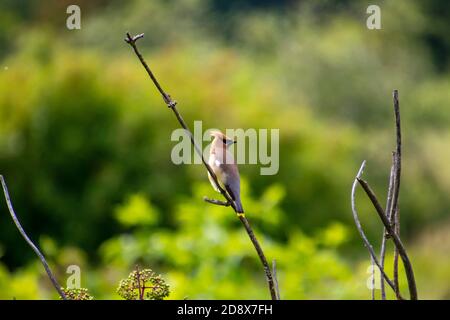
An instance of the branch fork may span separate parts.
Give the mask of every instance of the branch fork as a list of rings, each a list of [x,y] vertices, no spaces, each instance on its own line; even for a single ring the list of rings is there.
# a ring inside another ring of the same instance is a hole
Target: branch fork
[[[398,262],[400,257],[404,266],[411,300],[418,300],[417,289],[413,269],[405,248],[400,238],[400,232],[399,209],[398,205],[401,169],[401,137],[400,114],[398,95],[398,91],[394,89],[393,96],[396,130],[396,150],[393,154],[393,163],[391,169],[388,191],[386,210],[383,209],[375,194],[366,181],[361,178],[362,173],[365,166],[364,160],[356,176],[352,187],[351,196],[351,202],[353,215],[356,226],[371,257],[371,259],[378,267],[382,275],[381,284],[381,296],[384,301],[386,297],[384,284],[385,280],[394,291],[398,300],[404,300],[400,293],[398,273]],[[380,263],[378,260],[372,246],[366,236],[360,223],[355,203],[355,194],[357,183],[359,183],[372,203],[384,227],[380,257]],[[387,276],[384,270],[384,263],[386,251],[386,243],[388,239],[392,239],[395,248],[394,255],[394,279],[392,280]],[[373,290],[371,295],[375,296]]]
[[[124,39],[125,41],[126,42],[130,44],[134,44],[138,39],[139,41],[139,39],[144,37],[144,33],[139,34],[132,37],[128,31],[126,34],[126,38]]]

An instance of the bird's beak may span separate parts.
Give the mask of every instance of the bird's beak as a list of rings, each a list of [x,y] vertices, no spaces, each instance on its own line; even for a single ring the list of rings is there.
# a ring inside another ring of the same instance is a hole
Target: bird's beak
[[[237,142],[236,140],[227,140],[227,145],[229,146]]]

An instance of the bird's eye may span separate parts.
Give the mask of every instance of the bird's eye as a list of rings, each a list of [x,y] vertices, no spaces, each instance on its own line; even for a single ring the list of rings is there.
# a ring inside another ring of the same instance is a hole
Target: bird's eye
[[[227,144],[227,141],[224,137],[222,140],[224,144]]]

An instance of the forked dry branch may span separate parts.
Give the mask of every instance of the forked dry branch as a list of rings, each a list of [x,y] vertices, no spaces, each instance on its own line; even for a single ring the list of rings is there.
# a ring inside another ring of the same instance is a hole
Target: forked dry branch
[[[382,276],[381,281],[381,295],[382,299],[386,299],[384,281],[393,289],[398,300],[404,300],[400,293],[398,273],[398,264],[399,256],[402,261],[405,271],[411,301],[418,299],[416,284],[412,265],[405,248],[401,240],[400,235],[399,197],[401,170],[401,134],[400,111],[398,95],[398,91],[394,89],[393,96],[396,130],[396,149],[393,153],[393,164],[391,170],[387,199],[386,210],[383,209],[374,192],[366,181],[361,178],[366,163],[364,160],[354,180],[351,193],[351,203],[354,220],[357,228],[370,255],[372,260],[378,267]],[[362,228],[356,208],[355,201],[355,196],[356,186],[359,183],[372,203],[384,227],[380,256],[380,262],[373,249]],[[384,271],[384,266],[386,250],[386,241],[392,239],[394,246],[394,277],[392,281]]]

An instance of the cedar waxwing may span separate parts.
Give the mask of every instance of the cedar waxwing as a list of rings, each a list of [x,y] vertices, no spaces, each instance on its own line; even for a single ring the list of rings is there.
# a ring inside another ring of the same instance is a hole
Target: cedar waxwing
[[[237,213],[244,213],[240,197],[240,178],[238,168],[233,156],[227,148],[237,141],[235,141],[229,138],[219,131],[214,131],[210,134],[214,138],[211,144],[209,160],[208,163],[217,177],[218,181],[226,190],[234,201]],[[216,186],[214,181],[209,173],[208,174],[209,180],[215,190],[219,192],[219,190]]]

